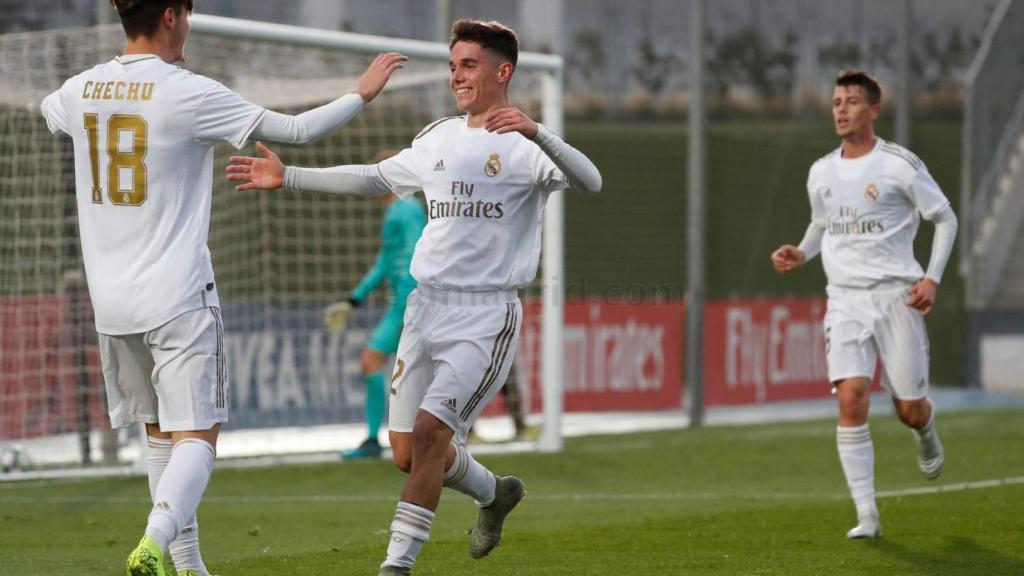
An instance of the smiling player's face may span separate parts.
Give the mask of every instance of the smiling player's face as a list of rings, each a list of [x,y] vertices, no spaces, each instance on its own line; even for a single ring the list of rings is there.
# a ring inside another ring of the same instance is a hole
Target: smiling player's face
[[[495,55],[477,43],[465,41],[459,41],[452,47],[450,55],[450,87],[459,109],[472,115],[484,112],[503,99],[503,65]]]

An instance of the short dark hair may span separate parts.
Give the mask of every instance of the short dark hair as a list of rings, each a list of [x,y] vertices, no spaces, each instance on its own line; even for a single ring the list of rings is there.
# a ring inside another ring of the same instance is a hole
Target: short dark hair
[[[504,57],[515,66],[518,58],[518,40],[514,31],[497,21],[485,21],[470,19],[460,19],[453,24],[451,31],[450,49],[459,41],[473,42]]]
[[[869,104],[875,105],[881,103],[881,89],[877,80],[872,76],[866,72],[854,69],[843,69],[837,76],[835,83],[837,87],[842,86],[846,87],[853,86],[859,86],[867,95]]]
[[[173,8],[177,14],[182,7],[191,13],[193,9],[193,0],[110,0],[111,4],[116,8],[127,36],[131,39],[136,38],[141,35],[150,36],[156,31],[162,16],[168,7]]]

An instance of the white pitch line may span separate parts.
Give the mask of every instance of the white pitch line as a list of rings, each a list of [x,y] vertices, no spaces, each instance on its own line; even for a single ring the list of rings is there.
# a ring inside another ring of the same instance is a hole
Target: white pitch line
[[[531,500],[566,502],[571,501],[583,502],[592,501],[650,501],[654,502],[675,501],[727,500],[782,500],[805,501],[846,499],[850,496],[845,493],[821,494],[805,493],[736,493],[706,492],[678,493],[600,493],[534,494],[530,496]],[[393,495],[298,494],[290,495],[211,496],[203,499],[208,503],[240,504],[255,503],[313,503],[322,502],[331,503],[394,502],[397,498]],[[877,492],[875,497],[882,498],[927,495],[997,488],[1024,484],[1024,477],[1008,477],[1006,478],[883,491]],[[144,504],[150,501],[144,497],[16,496],[2,495],[0,503],[88,504],[93,503],[120,504]]]
[[[881,498],[889,498],[906,496],[925,495],[949,492],[956,492],[985,489],[1013,485],[1024,484],[1024,477],[1007,477],[1007,478],[931,486],[893,490],[876,492],[876,497]]]

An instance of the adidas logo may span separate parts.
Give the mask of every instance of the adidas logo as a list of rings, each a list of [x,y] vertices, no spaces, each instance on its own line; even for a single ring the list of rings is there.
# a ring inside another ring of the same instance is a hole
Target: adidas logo
[[[450,399],[443,400],[441,403],[442,406],[452,411],[453,412],[457,412],[456,399],[452,398],[448,398]]]
[[[441,171],[445,171],[445,167],[444,164],[443,159],[440,159],[434,166],[433,170],[436,172]]]

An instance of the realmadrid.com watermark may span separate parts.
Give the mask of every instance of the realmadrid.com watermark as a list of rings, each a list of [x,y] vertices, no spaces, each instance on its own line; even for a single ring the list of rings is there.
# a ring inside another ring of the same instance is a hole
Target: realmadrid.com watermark
[[[544,305],[556,305],[579,300],[598,300],[605,303],[630,305],[671,302],[682,302],[686,300],[687,294],[685,287],[679,284],[592,283],[585,277],[578,277],[567,283],[562,283],[558,279],[550,283],[536,283],[518,290],[495,291],[488,289],[461,288],[458,292],[421,286],[419,290],[421,296],[436,301],[440,299],[444,304],[470,306],[491,304],[497,299],[510,300],[517,294],[527,300],[541,301]]]

